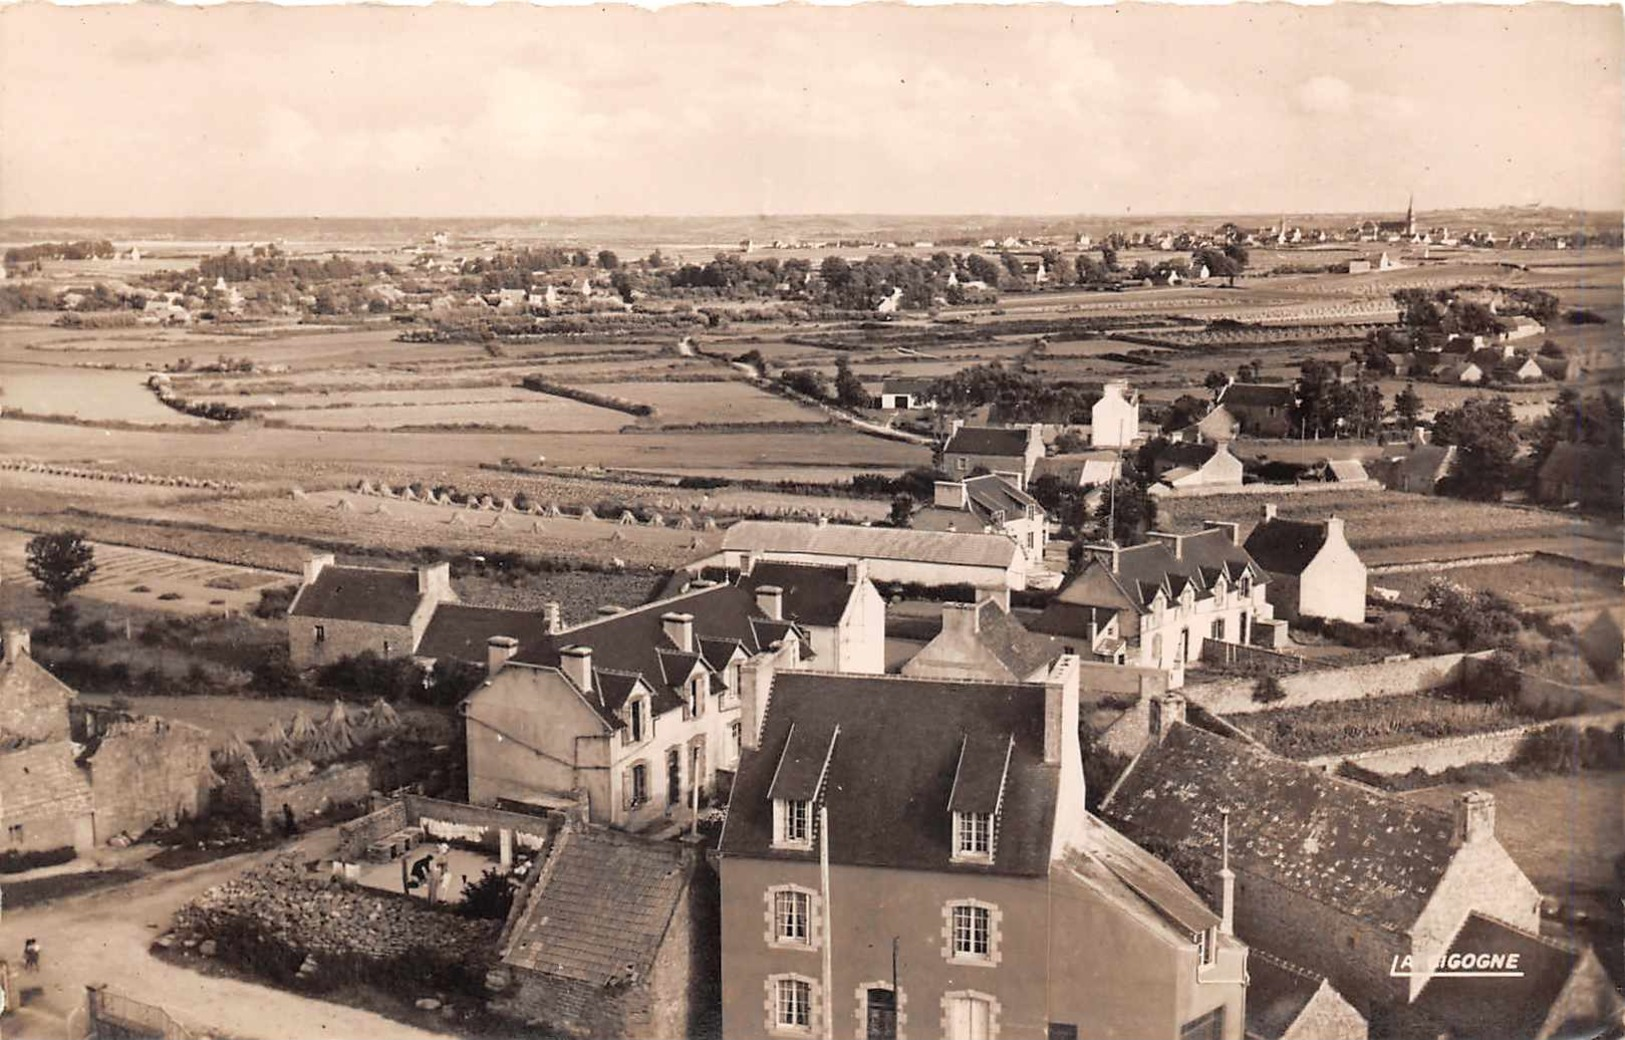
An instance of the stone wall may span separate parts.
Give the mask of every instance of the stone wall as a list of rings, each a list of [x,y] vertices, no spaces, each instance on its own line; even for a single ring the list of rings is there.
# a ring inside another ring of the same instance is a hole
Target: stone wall
[[[291,661],[296,668],[304,669],[326,665],[345,657],[358,655],[369,650],[381,656],[394,657],[410,656],[415,649],[418,635],[411,626],[397,626],[350,620],[290,615],[286,620]],[[319,624],[323,628],[324,638],[318,643],[314,631]]]
[[[75,763],[75,745],[62,739],[0,753],[0,851],[29,851],[73,847],[84,852],[94,844],[91,789],[87,773]]]
[[[19,641],[21,637],[8,632],[15,657],[0,662],[0,735],[35,741],[63,740],[69,737],[69,704],[74,692],[35,662]]]
[[[150,717],[112,721],[88,761],[95,820],[95,840],[101,844],[122,832],[136,837],[153,826],[203,814],[208,809],[210,793],[218,781],[210,766],[210,733],[196,726]]]
[[[1189,700],[1216,714],[1239,714],[1264,710],[1299,707],[1322,702],[1414,693],[1456,684],[1463,675],[1462,659],[1473,655],[1456,653],[1428,657],[1307,671],[1279,678],[1287,698],[1266,705],[1253,702],[1252,695],[1256,680],[1250,677],[1186,683],[1183,692]]]
[[[338,843],[333,857],[340,862],[355,863],[363,859],[367,849],[373,842],[408,827],[408,820],[405,801],[397,799],[372,812],[338,826]]]
[[[1362,481],[1338,482],[1307,482],[1299,484],[1279,484],[1271,483],[1195,485],[1171,489],[1161,492],[1161,496],[1167,498],[1193,498],[1240,495],[1275,497],[1351,491],[1380,491],[1385,489],[1380,481],[1369,479]]]
[[[1345,762],[1382,775],[1401,775],[1418,768],[1430,773],[1457,766],[1505,763],[1512,760],[1528,734],[1555,724],[1567,723],[1579,728],[1596,726],[1607,729],[1625,720],[1625,711],[1615,711],[1531,723],[1498,731],[1414,743],[1396,747],[1351,754],[1334,754],[1308,759],[1305,764],[1328,770],[1335,770]]]
[[[411,824],[423,827],[429,836],[448,841],[455,840],[475,844],[493,851],[499,849],[501,831],[510,831],[515,849],[536,851],[546,848],[558,823],[555,819],[407,794],[403,798],[405,817]]]
[[[333,764],[319,770],[306,761],[278,770],[265,769],[257,763],[237,759],[221,767],[222,782],[214,799],[220,808],[257,820],[264,826],[279,826],[284,818],[284,805],[292,810],[296,820],[301,822],[326,813],[336,806],[361,802],[371,796],[370,769],[365,763]]]

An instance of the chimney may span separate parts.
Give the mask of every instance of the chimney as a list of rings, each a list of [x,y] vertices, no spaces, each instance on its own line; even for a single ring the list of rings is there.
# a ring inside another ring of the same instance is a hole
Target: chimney
[[[773,585],[763,585],[757,587],[755,591],[755,601],[758,610],[767,618],[776,621],[783,620],[783,588]]]
[[[742,576],[749,576],[753,571],[755,563],[755,558],[753,553],[747,551],[741,554],[740,559],[740,572]]]
[[[592,647],[576,645],[563,648],[560,652],[560,670],[577,688],[584,692],[591,692],[593,688],[592,676],[593,674]]]
[[[1175,723],[1183,723],[1186,718],[1186,702],[1184,697],[1179,694],[1170,692],[1150,700],[1148,704],[1149,732],[1154,741],[1160,743],[1167,735]]]
[[[1084,546],[1084,552],[1094,559],[1109,567],[1112,573],[1118,573],[1120,566],[1120,556],[1121,550],[1114,540],[1108,542]]]
[[[1468,791],[1461,795],[1455,806],[1455,824],[1454,845],[1459,846],[1493,838],[1495,829],[1495,799],[1493,794],[1481,791]]]
[[[1326,532],[1326,542],[1346,543],[1346,535],[1343,518],[1334,515],[1329,517],[1324,521]]]
[[[419,566],[417,573],[419,594],[431,596],[437,601],[453,598],[450,583],[449,563],[441,562],[431,565]]]
[[[1266,503],[1262,506],[1261,513],[1261,519],[1265,522],[1271,521],[1277,519],[1277,505],[1274,503]]]
[[[934,485],[934,494],[933,503],[935,507],[963,510],[968,508],[968,495],[966,486],[963,482],[937,481]]]
[[[1229,863],[1229,809],[1221,809],[1221,868],[1219,872],[1221,892],[1221,900],[1219,932],[1228,936],[1234,935],[1233,922],[1235,883],[1235,874],[1231,869]]]
[[[1078,741],[1080,660],[1073,655],[1064,655],[1052,669],[1045,680],[1044,761],[1046,765],[1061,765],[1064,758],[1071,757],[1066,766],[1081,778],[1082,757]],[[1080,805],[1082,792],[1078,791]]]
[[[330,554],[316,554],[307,559],[304,565],[304,583],[308,585],[315,582],[322,570],[335,564],[335,555]]]
[[[950,603],[942,604],[942,633],[958,638],[974,638],[979,631],[980,604]]]
[[[661,617],[664,632],[667,638],[680,650],[687,653],[694,652],[693,615],[679,612],[668,612]]]
[[[517,638],[506,636],[491,636],[487,642],[487,676],[495,676],[518,650],[519,644]]]
[[[29,629],[25,627],[7,627],[3,633],[4,659],[8,664],[14,664],[24,657],[31,656],[31,638]]]
[[[1171,549],[1172,554],[1176,560],[1182,560],[1182,544],[1185,536],[1180,533],[1154,532],[1147,532],[1147,537],[1160,542]]]
[[[556,634],[563,629],[561,605],[558,601],[548,601],[543,608],[543,617],[547,634]]]
[[[868,577],[868,562],[865,558],[847,563],[846,571],[846,583],[855,586],[862,584]]]
[[[1242,544],[1240,533],[1240,525],[1235,522],[1204,520],[1203,525],[1204,530],[1221,530],[1226,531],[1232,544],[1238,546]]]
[[[759,749],[762,726],[768,709],[774,674],[774,654],[761,654],[744,661],[739,668],[740,686],[739,695],[740,705],[741,747],[744,751]]]

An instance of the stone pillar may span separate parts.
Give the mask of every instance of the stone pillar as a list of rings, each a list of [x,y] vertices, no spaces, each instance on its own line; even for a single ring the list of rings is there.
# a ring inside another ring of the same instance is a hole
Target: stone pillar
[[[500,866],[504,873],[510,871],[513,863],[513,831],[508,828],[501,828],[499,832]]]

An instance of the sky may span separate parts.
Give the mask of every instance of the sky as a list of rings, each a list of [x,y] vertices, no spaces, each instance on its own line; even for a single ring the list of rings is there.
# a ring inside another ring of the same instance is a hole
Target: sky
[[[1622,17],[1616,7],[1398,7],[1389,5],[1075,8],[1021,7],[542,8],[529,6],[287,8],[256,4],[180,7],[148,3],[114,7],[11,6],[0,10],[0,216],[449,216],[538,215],[1299,213],[1401,210],[1413,190],[1419,209],[1534,203],[1596,210],[1623,205]]]

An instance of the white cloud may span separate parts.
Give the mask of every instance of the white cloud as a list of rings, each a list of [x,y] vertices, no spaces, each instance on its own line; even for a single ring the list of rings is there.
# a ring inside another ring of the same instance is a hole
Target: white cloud
[[[1192,116],[1210,114],[1220,110],[1220,101],[1216,94],[1190,86],[1177,77],[1165,76],[1158,81],[1156,100],[1158,109],[1166,114],[1176,116]]]
[[[1298,90],[1299,105],[1308,112],[1331,113],[1347,112],[1353,107],[1356,92],[1350,84],[1336,76],[1320,75],[1305,81]]]

